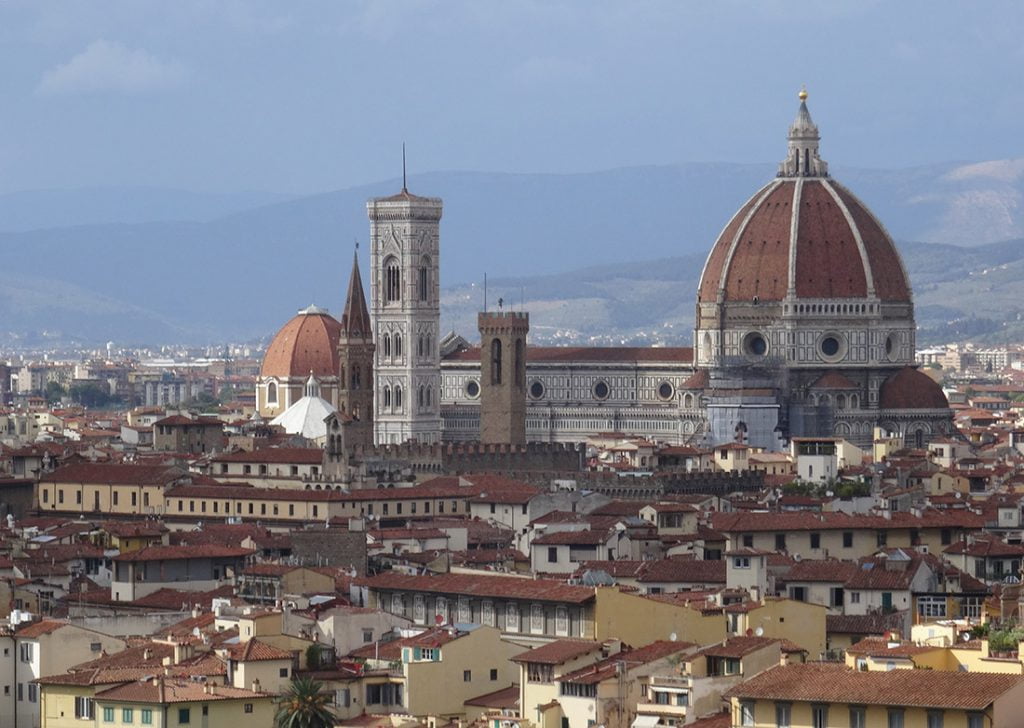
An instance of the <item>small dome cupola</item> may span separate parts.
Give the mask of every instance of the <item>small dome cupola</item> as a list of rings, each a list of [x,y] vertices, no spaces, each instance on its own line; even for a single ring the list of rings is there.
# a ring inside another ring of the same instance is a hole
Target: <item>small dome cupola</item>
[[[320,385],[313,372],[311,370],[309,377],[306,382],[304,394],[308,397],[320,397]]]
[[[811,118],[806,102],[808,95],[806,89],[802,89],[798,95],[801,101],[796,118],[790,126],[788,137],[788,157],[779,165],[779,177],[828,177],[827,163],[819,157],[819,147],[820,137],[818,128]]]

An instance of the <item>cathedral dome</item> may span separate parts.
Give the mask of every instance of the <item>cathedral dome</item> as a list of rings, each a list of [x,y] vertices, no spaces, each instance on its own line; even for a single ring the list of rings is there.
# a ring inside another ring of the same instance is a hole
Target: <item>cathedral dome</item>
[[[341,333],[341,324],[327,313],[326,309],[311,306],[302,310],[279,330],[267,349],[261,368],[261,377],[306,377],[313,375],[318,378],[337,376],[339,368],[338,345]]]
[[[800,299],[875,299],[884,302],[910,303],[911,290],[899,254],[885,229],[857,197],[828,177],[827,166],[818,155],[818,131],[810,116],[802,93],[800,109],[789,133],[789,154],[780,167],[779,176],[756,193],[728,222],[707,259],[698,290],[698,302],[765,302]]]
[[[883,383],[879,393],[879,408],[885,410],[914,409],[949,409],[949,404],[941,386],[926,374],[912,367],[905,367],[893,374]]]

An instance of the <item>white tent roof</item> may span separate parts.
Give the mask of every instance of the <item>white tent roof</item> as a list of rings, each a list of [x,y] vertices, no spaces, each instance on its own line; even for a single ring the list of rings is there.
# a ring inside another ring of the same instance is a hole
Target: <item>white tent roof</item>
[[[330,403],[318,396],[304,396],[279,415],[272,420],[270,424],[282,426],[288,434],[299,434],[307,439],[314,440],[325,437],[327,430],[324,419],[337,410]]]

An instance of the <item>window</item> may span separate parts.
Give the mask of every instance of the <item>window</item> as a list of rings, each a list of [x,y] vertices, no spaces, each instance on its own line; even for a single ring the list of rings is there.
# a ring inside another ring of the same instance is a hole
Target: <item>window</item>
[[[38,685],[34,683],[28,683],[28,701],[32,703],[38,702]]]
[[[190,708],[178,708],[178,723],[186,725],[190,723]]]
[[[852,548],[853,544],[854,536],[853,532],[849,531],[844,531],[842,537],[842,543],[844,548]]]
[[[828,724],[828,706],[822,705],[812,705],[811,724],[813,728],[827,728]]]
[[[528,682],[550,684],[553,680],[553,665],[537,663],[527,663],[527,678]]]
[[[775,550],[780,551],[786,550],[786,535],[783,533],[776,533],[775,536]]]
[[[103,707],[103,721],[107,723],[112,723],[114,720],[114,707]]]
[[[34,643],[30,642],[23,642],[19,647],[20,658],[21,662],[31,662],[33,658],[34,648]]]
[[[133,723],[133,717],[134,709],[130,708],[122,708],[122,723],[129,724]]]
[[[967,713],[967,728],[984,728],[984,714],[980,713]]]
[[[385,260],[385,303],[391,303],[401,301],[401,272],[398,261],[393,257]]]
[[[146,725],[152,725],[153,721],[153,714],[152,709],[140,709],[140,720],[141,724]]]
[[[463,673],[463,678],[464,682],[471,682],[472,680],[472,674],[471,670],[464,670]]]
[[[425,256],[421,260],[418,285],[419,291],[419,299],[424,302],[429,300],[429,278],[430,258]]]
[[[493,339],[491,343],[491,385],[500,385],[502,381],[502,343],[500,339]]]
[[[733,558],[733,564],[734,568],[741,569],[750,569],[750,556],[737,556]]]
[[[790,728],[791,724],[791,703],[776,703],[776,722],[777,728]]]
[[[754,544],[754,539],[752,534],[743,534],[742,538],[743,548],[753,548]]]
[[[887,728],[904,728],[904,712],[902,708],[889,708],[888,713]]]
[[[859,592],[853,591],[855,592],[850,592],[850,604],[860,604],[860,596],[861,596]]]
[[[876,535],[876,544],[879,548],[887,546],[887,539],[888,533],[884,530],[879,530]]]
[[[279,677],[283,678],[287,678],[288,676],[288,669],[289,668],[285,667],[279,669]]]
[[[921,596],[917,598],[918,604],[918,613],[920,617],[935,618],[946,618],[946,599],[943,597]]]
[[[741,701],[739,707],[740,718],[739,725],[745,727],[751,727],[755,725],[754,720],[754,703],[751,701]]]
[[[244,706],[244,713],[252,713],[253,711],[253,704],[251,703],[245,703]]]
[[[810,533],[810,549],[820,549],[820,533]]]
[[[77,696],[75,699],[75,718],[85,720],[94,720],[94,704],[92,699],[87,697]]]
[[[362,629],[362,638],[364,643],[369,643],[373,641],[373,629]]]
[[[952,542],[952,529],[948,528],[943,528],[941,531],[941,541],[942,545],[950,545]]]
[[[489,673],[489,677],[491,681],[497,681],[498,677],[498,671],[496,668],[492,668]]]
[[[927,720],[926,722],[927,728],[943,728],[943,721],[944,715],[941,710],[932,710],[927,712]]]
[[[849,710],[849,724],[850,728],[866,728],[866,708],[862,706],[851,706]]]
[[[556,546],[548,547],[548,553],[547,558],[549,563],[554,563],[558,561],[558,550]]]

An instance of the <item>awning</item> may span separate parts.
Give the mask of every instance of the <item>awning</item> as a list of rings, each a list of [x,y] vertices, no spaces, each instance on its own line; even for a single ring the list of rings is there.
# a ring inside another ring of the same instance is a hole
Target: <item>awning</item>
[[[632,724],[631,723],[631,728],[654,728],[659,725],[660,717],[655,715],[637,715]]]

